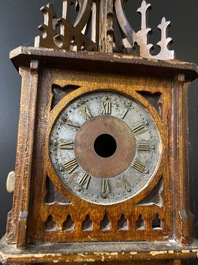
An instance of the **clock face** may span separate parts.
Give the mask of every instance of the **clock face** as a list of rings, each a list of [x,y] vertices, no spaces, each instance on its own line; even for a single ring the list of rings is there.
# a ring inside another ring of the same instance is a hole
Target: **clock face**
[[[66,189],[74,195],[89,202],[97,204],[108,205],[118,203],[134,197],[146,187],[153,178],[159,166],[161,155],[161,138],[154,120],[146,108],[141,104],[128,96],[114,92],[100,91],[94,91],[80,96],[73,100],[64,107],[54,122],[50,133],[49,148],[50,161],[56,174]]]

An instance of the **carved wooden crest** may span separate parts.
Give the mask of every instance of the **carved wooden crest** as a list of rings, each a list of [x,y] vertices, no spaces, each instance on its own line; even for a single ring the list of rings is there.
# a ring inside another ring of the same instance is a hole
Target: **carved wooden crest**
[[[43,47],[57,49],[61,49],[69,51],[94,51],[112,53],[126,53],[134,55],[134,54],[144,58],[148,58],[164,60],[174,59],[174,50],[169,50],[168,46],[172,41],[171,37],[167,37],[167,27],[169,26],[170,22],[163,18],[157,28],[161,31],[161,39],[157,44],[160,48],[160,52],[156,55],[152,55],[152,50],[153,44],[149,43],[148,39],[148,35],[151,31],[147,24],[148,9],[152,6],[144,0],[142,1],[141,5],[137,10],[141,16],[141,25],[140,30],[136,32],[130,24],[126,16],[125,9],[127,0],[63,0],[62,7],[62,17],[57,19],[53,4],[49,4],[40,8],[44,15],[44,23],[38,27],[42,31],[42,35],[35,38],[35,47]],[[137,50],[134,52],[136,45],[138,48],[138,55]],[[74,13],[75,12],[76,16],[73,22]]]

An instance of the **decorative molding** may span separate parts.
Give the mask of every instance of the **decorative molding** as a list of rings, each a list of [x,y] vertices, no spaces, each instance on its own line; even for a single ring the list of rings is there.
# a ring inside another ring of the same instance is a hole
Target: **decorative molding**
[[[96,51],[106,53],[118,52],[133,54],[134,47],[138,46],[139,56],[143,58],[149,58],[163,60],[167,60],[174,59],[174,50],[169,50],[168,46],[173,40],[167,36],[167,27],[171,24],[163,17],[158,27],[161,32],[161,39],[157,44],[160,48],[158,55],[152,55],[153,44],[148,43],[148,35],[151,31],[147,24],[148,9],[152,6],[144,0],[142,2],[137,11],[141,16],[141,29],[136,33],[128,20],[125,12],[126,0],[76,0],[75,5],[77,15],[74,22],[71,21],[72,11],[74,1],[70,0],[63,0],[62,7],[62,18],[57,18],[54,7],[51,3],[41,8],[41,10],[44,16],[44,23],[38,27],[42,31],[42,36],[37,36],[35,39],[35,47],[41,47],[57,49],[63,49],[69,51]],[[121,31],[122,40],[118,40],[118,31]]]

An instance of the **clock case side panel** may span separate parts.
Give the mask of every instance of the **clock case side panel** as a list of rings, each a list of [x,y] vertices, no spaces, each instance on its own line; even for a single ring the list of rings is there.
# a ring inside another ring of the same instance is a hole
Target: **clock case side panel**
[[[35,145],[33,155],[34,162],[32,165],[31,194],[30,199],[30,209],[28,223],[28,231],[27,242],[40,241],[40,238],[43,238],[43,221],[41,217],[43,210],[42,206],[45,201],[45,197],[47,193],[46,187],[47,175],[45,164],[46,159],[45,154],[46,133],[48,124],[50,109],[51,111],[52,96],[53,96],[50,84],[51,78],[51,71],[45,71],[45,68],[41,66],[40,69],[39,88],[38,92],[37,109],[37,113],[35,131]],[[29,235],[31,234],[33,239],[30,240],[31,236]]]
[[[172,120],[173,142],[172,165],[172,181],[174,184],[173,200],[174,204],[174,217],[176,226],[175,227],[175,237],[178,242],[183,245],[187,245],[191,242],[193,235],[193,216],[190,210],[190,194],[189,187],[190,183],[189,178],[189,149],[188,126],[188,95],[189,83],[185,80],[186,78],[184,74],[178,74],[175,79],[173,83],[172,94],[172,107],[173,111]]]
[[[38,72],[39,64],[37,60],[32,60],[30,63],[30,67],[22,67],[18,70],[22,78],[21,93],[21,99],[18,129],[18,135],[16,156],[15,175],[16,173],[15,181],[15,185],[13,197],[13,205],[12,209],[8,214],[7,226],[6,235],[6,239],[8,244],[17,244],[18,247],[24,246],[26,243],[26,233],[27,221],[29,210],[30,187],[31,179],[31,167],[33,160],[33,153],[34,139],[36,112],[37,95],[38,87],[38,81],[39,77]]]

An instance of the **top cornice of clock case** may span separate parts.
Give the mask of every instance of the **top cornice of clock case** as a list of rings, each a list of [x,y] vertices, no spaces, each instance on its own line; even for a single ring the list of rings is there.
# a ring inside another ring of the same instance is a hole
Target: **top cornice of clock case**
[[[66,69],[97,72],[98,71],[103,72],[107,72],[120,73],[126,75],[130,75],[135,73],[147,76],[152,74],[153,76],[160,77],[166,76],[171,78],[179,74],[185,74],[185,81],[192,81],[198,77],[198,68],[196,64],[174,60],[167,60],[147,59],[130,55],[122,54],[91,52],[85,51],[79,52],[60,50],[46,48],[42,48],[28,47],[20,46],[10,52],[10,58],[17,70],[18,69],[23,66],[30,67],[30,62],[35,60],[39,62],[40,66],[47,68],[62,69]]]

